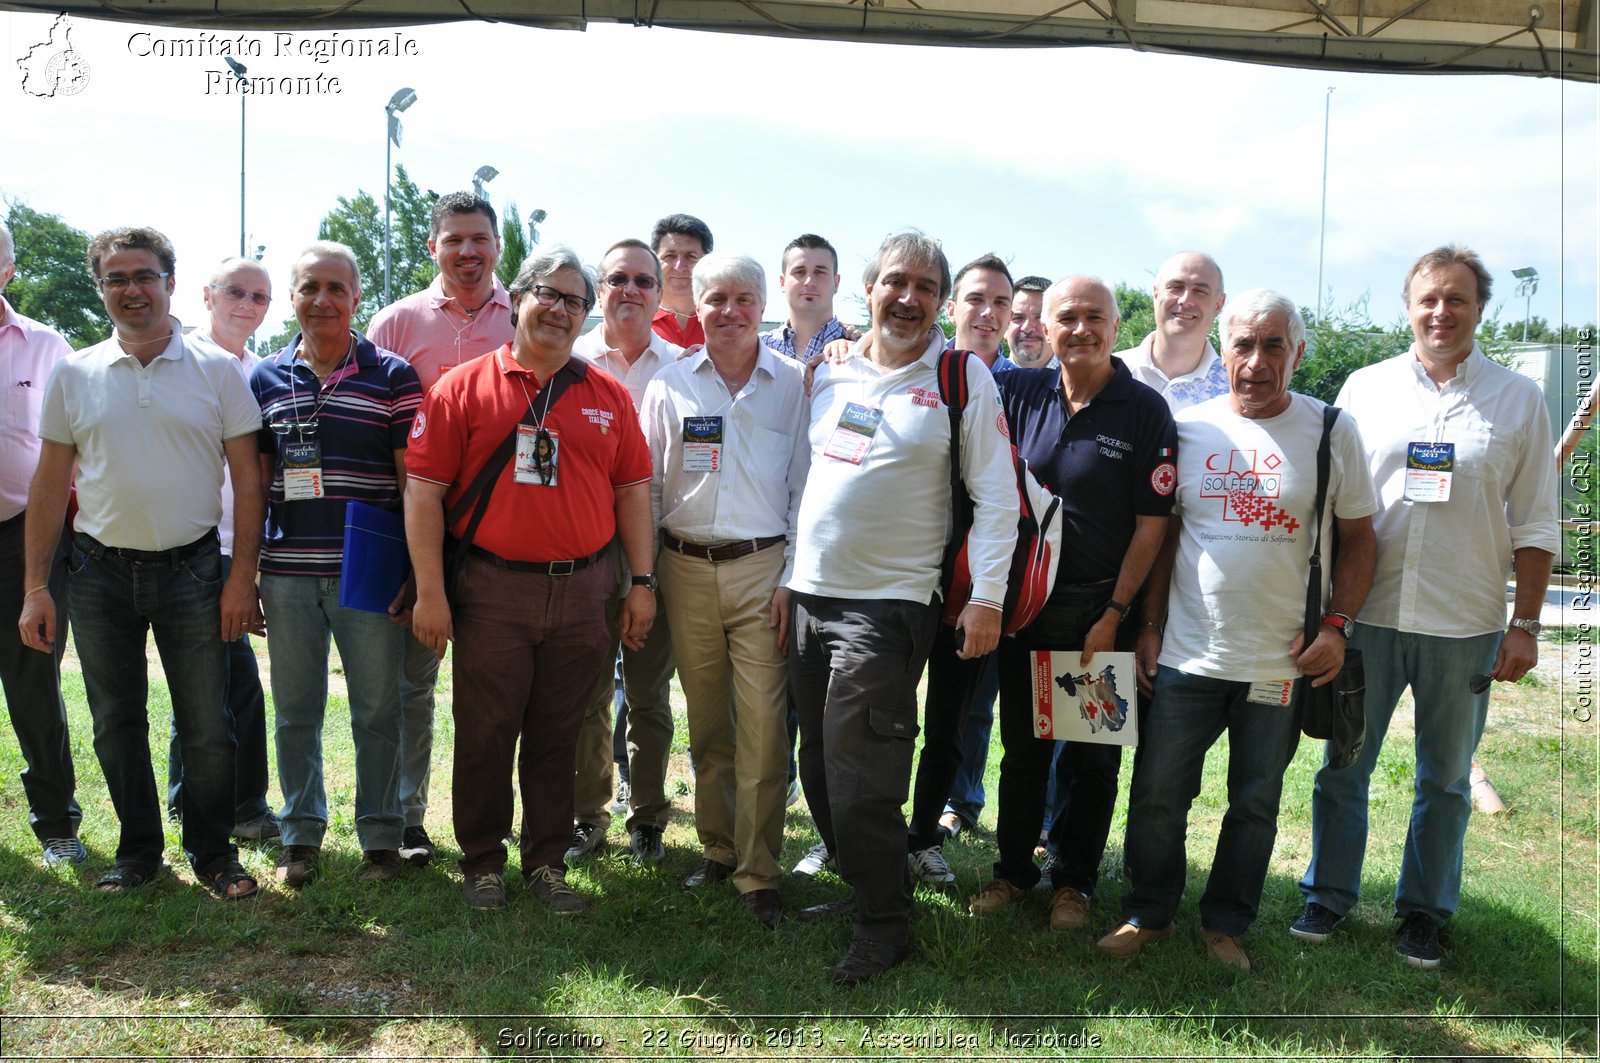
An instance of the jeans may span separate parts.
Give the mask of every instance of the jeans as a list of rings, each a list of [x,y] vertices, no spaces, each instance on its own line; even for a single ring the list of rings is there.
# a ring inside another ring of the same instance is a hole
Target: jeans
[[[943,838],[937,824],[963,760],[963,730],[986,671],[994,666],[994,653],[975,659],[963,660],[958,657],[953,626],[941,623],[934,637],[927,669],[927,690],[923,713],[923,743],[915,774],[912,809],[907,845],[909,853],[941,846]]]
[[[225,669],[220,617],[220,593],[223,582],[220,549],[213,532],[180,561],[176,550],[165,560],[127,560],[86,535],[75,535],[69,566],[69,614],[94,724],[94,745],[121,828],[116,860],[120,864],[152,869],[161,863],[164,841],[161,806],[150,759],[146,651],[146,633],[152,631],[164,670],[186,771],[181,803],[182,844],[197,873],[238,855],[230,840],[235,792],[235,743],[231,720],[224,706]]]
[[[428,801],[435,714],[435,691],[441,659],[406,629],[403,634],[403,664],[399,684],[399,696],[401,708],[398,794],[406,827],[423,826]]]
[[[987,765],[999,682],[998,653],[985,656],[975,693],[969,702],[961,740],[961,761],[951,785],[945,808],[945,812],[954,812],[968,829],[976,825],[985,805],[984,775]]]
[[[1462,873],[1464,839],[1471,808],[1470,763],[1485,726],[1490,694],[1473,695],[1467,687],[1471,675],[1490,672],[1502,635],[1501,631],[1468,638],[1442,638],[1361,625],[1351,642],[1363,651],[1366,680],[1367,739],[1357,762],[1342,770],[1321,769],[1316,776],[1312,805],[1313,855],[1300,887],[1307,898],[1343,916],[1356,905],[1368,835],[1368,797],[1370,780],[1396,704],[1408,685],[1415,701],[1415,777],[1413,806],[1394,903],[1400,917],[1419,911],[1442,925],[1458,906]]]
[[[1300,739],[1294,709],[1248,702],[1249,683],[1195,676],[1162,666],[1140,732],[1141,743],[1132,780],[1125,849],[1131,885],[1123,900],[1124,920],[1155,931],[1171,924],[1185,886],[1187,815],[1201,784],[1206,754],[1225,728],[1229,732],[1228,807],[1222,822],[1206,890],[1199,904],[1203,929],[1241,936],[1255,919],[1275,839],[1283,776]]]
[[[338,606],[338,578],[262,574],[259,590],[268,628],[268,645],[275,712],[278,774],[285,804],[280,815],[283,845],[321,846],[327,820],[322,764],[322,732],[328,692],[329,635],[337,645],[344,670],[355,751],[355,806],[357,834],[362,850],[398,850],[405,823],[398,796],[400,713],[398,688],[404,650],[402,630],[385,615]]]

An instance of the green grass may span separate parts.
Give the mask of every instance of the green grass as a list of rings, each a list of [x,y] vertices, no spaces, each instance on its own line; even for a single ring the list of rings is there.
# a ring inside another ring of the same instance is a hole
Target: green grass
[[[446,849],[433,866],[388,885],[356,883],[349,720],[342,701],[330,704],[325,738],[330,814],[324,877],[297,895],[270,883],[274,851],[246,849],[244,862],[265,883],[259,899],[226,905],[196,886],[185,867],[130,896],[98,896],[88,885],[111,861],[117,830],[94,757],[81,685],[70,658],[66,679],[90,867],[81,874],[45,872],[27,824],[14,738],[0,739],[0,1058],[31,1058],[715,1058],[1220,1058],[1593,1057],[1597,998],[1596,745],[1594,723],[1578,723],[1559,667],[1537,683],[1499,689],[1479,757],[1514,812],[1472,820],[1461,909],[1446,933],[1446,963],[1434,973],[1411,970],[1394,955],[1390,904],[1410,802],[1409,716],[1402,708],[1375,774],[1364,899],[1351,920],[1323,947],[1304,946],[1284,932],[1302,903],[1295,885],[1309,854],[1309,785],[1320,751],[1305,742],[1290,769],[1276,849],[1258,923],[1245,939],[1255,967],[1249,974],[1220,969],[1205,959],[1196,913],[1224,800],[1225,739],[1213,753],[1190,827],[1190,876],[1177,937],[1127,964],[1099,957],[1092,942],[1117,922],[1125,806],[1114,823],[1090,931],[1051,934],[1043,892],[981,922],[966,915],[965,900],[990,876],[998,747],[992,751],[984,824],[945,847],[960,880],[954,895],[919,890],[912,957],[901,969],[851,992],[831,986],[826,973],[848,942],[848,923],[757,928],[727,890],[687,896],[675,884],[697,861],[682,716],[669,792],[678,792],[664,869],[641,869],[628,862],[620,822],[605,853],[570,873],[590,911],[572,920],[551,915],[513,884],[508,910],[472,913],[461,904],[448,815],[450,728],[446,680],[436,741],[431,833]],[[783,900],[788,911],[841,896],[841,882],[786,879]],[[788,815],[784,858],[790,866],[816,838],[803,804]],[[158,668],[152,668],[152,720],[166,719]],[[158,778],[164,770],[164,723],[153,727]],[[1578,644],[1546,642],[1544,653],[1576,659]],[[169,830],[168,859],[182,863],[175,827]]]

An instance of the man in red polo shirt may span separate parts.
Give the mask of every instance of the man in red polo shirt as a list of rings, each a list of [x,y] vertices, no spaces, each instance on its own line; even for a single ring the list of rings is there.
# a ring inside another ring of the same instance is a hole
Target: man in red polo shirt
[[[698,261],[713,250],[713,236],[707,225],[695,216],[684,214],[671,214],[659,220],[652,231],[652,245],[664,272],[662,299],[652,321],[653,331],[664,339],[685,348],[703,344],[706,340],[704,330],[697,315],[692,286],[692,274]]]
[[[510,290],[515,335],[510,345],[451,372],[428,395],[410,438],[405,506],[407,533],[417,584],[412,631],[439,655],[455,639],[453,815],[469,907],[504,907],[505,838],[512,818],[511,755],[521,737],[517,768],[522,794],[521,864],[526,885],[558,914],[582,912],[584,902],[565,882],[564,855],[571,837],[576,739],[589,691],[611,647],[604,608],[617,578],[611,565],[600,563],[612,535],[619,534],[634,584],[619,610],[617,625],[623,643],[641,648],[655,615],[649,456],[629,394],[618,380],[570,354],[595,295],[594,284],[571,249],[557,247],[525,262]],[[469,534],[476,505],[453,511],[508,438],[515,446],[488,488],[481,519]],[[446,599],[444,553],[447,510],[451,512],[450,535],[469,542]]]

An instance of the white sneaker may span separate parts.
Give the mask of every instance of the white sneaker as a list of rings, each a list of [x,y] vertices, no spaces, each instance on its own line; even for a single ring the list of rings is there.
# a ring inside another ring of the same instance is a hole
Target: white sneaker
[[[915,882],[930,885],[941,886],[955,883],[956,877],[938,847],[929,847],[910,854],[909,858],[911,874]]]
[[[630,783],[624,779],[618,782],[615,796],[608,806],[608,810],[615,816],[626,816],[630,811],[631,790]]]
[[[837,873],[837,865],[825,842],[820,842],[810,848],[793,869],[793,873],[799,875],[814,876],[825,870]]]

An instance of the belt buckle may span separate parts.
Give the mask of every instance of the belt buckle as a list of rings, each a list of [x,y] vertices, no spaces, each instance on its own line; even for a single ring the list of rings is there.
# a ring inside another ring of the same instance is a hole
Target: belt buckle
[[[570,560],[558,561],[549,563],[549,575],[570,575],[575,571],[574,566],[576,561]]]

